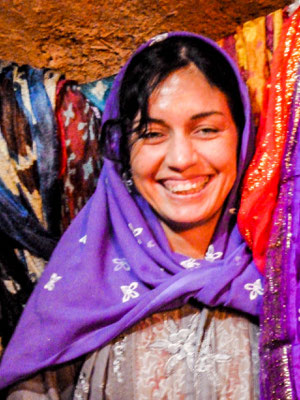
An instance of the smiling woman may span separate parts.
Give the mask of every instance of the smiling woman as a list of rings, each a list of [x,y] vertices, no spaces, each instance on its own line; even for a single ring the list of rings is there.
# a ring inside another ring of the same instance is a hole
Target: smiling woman
[[[155,90],[150,96],[148,109],[149,121],[145,131],[133,141],[130,157],[131,172],[135,186],[141,195],[145,198],[155,211],[163,226],[170,244],[173,250],[195,258],[204,257],[209,243],[220,215],[222,207],[236,178],[238,133],[225,95],[218,89],[210,84],[196,66],[192,64],[170,74]],[[183,240],[178,241],[178,234]]]
[[[255,399],[259,397],[257,334],[262,292],[262,278],[252,260],[251,253],[240,235],[236,222],[236,213],[239,203],[241,181],[251,155],[248,150],[252,145],[248,95],[241,78],[229,57],[210,40],[190,33],[172,33],[154,38],[140,48],[118,75],[106,105],[102,135],[104,165],[95,194],[64,235],[28,304],[14,336],[4,355],[1,369],[2,387],[10,386],[8,399],[105,399],[238,399]]]

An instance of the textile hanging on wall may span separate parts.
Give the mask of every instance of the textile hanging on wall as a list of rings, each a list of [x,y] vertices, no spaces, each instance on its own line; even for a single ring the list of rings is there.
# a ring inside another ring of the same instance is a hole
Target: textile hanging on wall
[[[296,400],[300,398],[300,370],[299,366],[300,354],[298,337],[300,333],[300,273],[299,250],[300,237],[299,226],[300,212],[299,207],[300,185],[299,174],[300,164],[300,14],[300,8],[283,26],[281,38],[273,58],[270,80],[271,85],[267,93],[257,140],[257,150],[247,173],[240,217],[242,227],[248,226],[254,252],[259,265],[265,265],[266,281],[261,326],[260,350],[261,354],[261,381],[262,399],[269,400],[276,398]]]
[[[61,152],[60,175],[63,184],[62,191],[62,211],[61,220],[63,231],[69,226],[70,222],[77,214],[93,193],[95,189],[97,180],[100,173],[101,161],[100,136],[101,112],[97,107],[93,106],[89,100],[83,94],[81,88],[73,82],[63,81],[58,84],[56,115],[59,127],[59,134],[61,145]]]
[[[1,167],[0,178],[0,235],[1,239],[0,264],[0,287],[1,309],[0,335],[5,346],[14,328],[21,311],[32,289],[34,283],[43,271],[45,262],[50,256],[59,236],[59,204],[60,190],[58,185],[59,151],[56,130],[56,124],[53,114],[56,96],[55,87],[61,75],[49,70],[37,70],[27,66],[19,67],[15,64],[1,63],[0,68],[0,163]]]
[[[239,219],[241,230],[253,252],[254,258],[260,270],[264,269],[266,254],[272,221],[272,216],[276,205],[279,185],[280,171],[287,135],[289,117],[293,92],[293,86],[295,81],[299,59],[299,49],[296,43],[299,27],[297,23],[292,23],[299,13],[295,13],[286,23],[272,63],[272,73],[265,90],[259,129],[257,135],[256,145],[257,149],[246,176]]]
[[[257,129],[259,123],[261,111],[263,105],[264,93],[265,87],[270,75],[270,70],[273,54],[279,42],[283,21],[288,18],[288,14],[286,10],[278,10],[265,17],[261,17],[245,23],[237,28],[236,33],[218,41],[218,44],[227,51],[236,62],[248,87],[250,96],[255,128]]]

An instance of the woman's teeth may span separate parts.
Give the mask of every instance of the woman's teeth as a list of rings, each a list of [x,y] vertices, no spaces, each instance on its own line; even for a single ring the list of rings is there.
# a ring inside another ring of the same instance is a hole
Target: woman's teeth
[[[206,177],[205,179],[200,182],[196,182],[192,183],[189,182],[185,183],[180,183],[177,185],[172,184],[168,184],[166,182],[165,186],[167,189],[173,193],[180,194],[193,194],[198,192],[201,191],[208,182],[210,177]]]

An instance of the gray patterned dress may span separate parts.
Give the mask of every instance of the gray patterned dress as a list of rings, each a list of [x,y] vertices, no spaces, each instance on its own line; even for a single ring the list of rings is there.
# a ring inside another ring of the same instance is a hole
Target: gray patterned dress
[[[104,399],[109,400],[179,400],[183,399],[190,400],[250,400],[259,398],[259,384],[258,380],[259,364],[257,344],[258,340],[258,325],[243,315],[218,309],[212,310],[205,308],[200,309],[189,304],[179,309],[157,313],[145,319],[101,349],[89,354],[83,360],[40,373],[34,377],[13,387],[8,397],[9,400],[55,400],[59,399],[96,400]]]

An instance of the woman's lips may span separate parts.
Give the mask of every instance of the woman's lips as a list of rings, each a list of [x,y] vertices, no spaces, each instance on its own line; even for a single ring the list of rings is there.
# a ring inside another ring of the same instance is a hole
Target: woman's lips
[[[172,193],[181,195],[185,195],[197,193],[201,191],[206,185],[209,181],[211,177],[207,175],[202,177],[190,180],[184,179],[186,180],[178,180],[168,179],[164,180],[161,182],[166,189]]]

